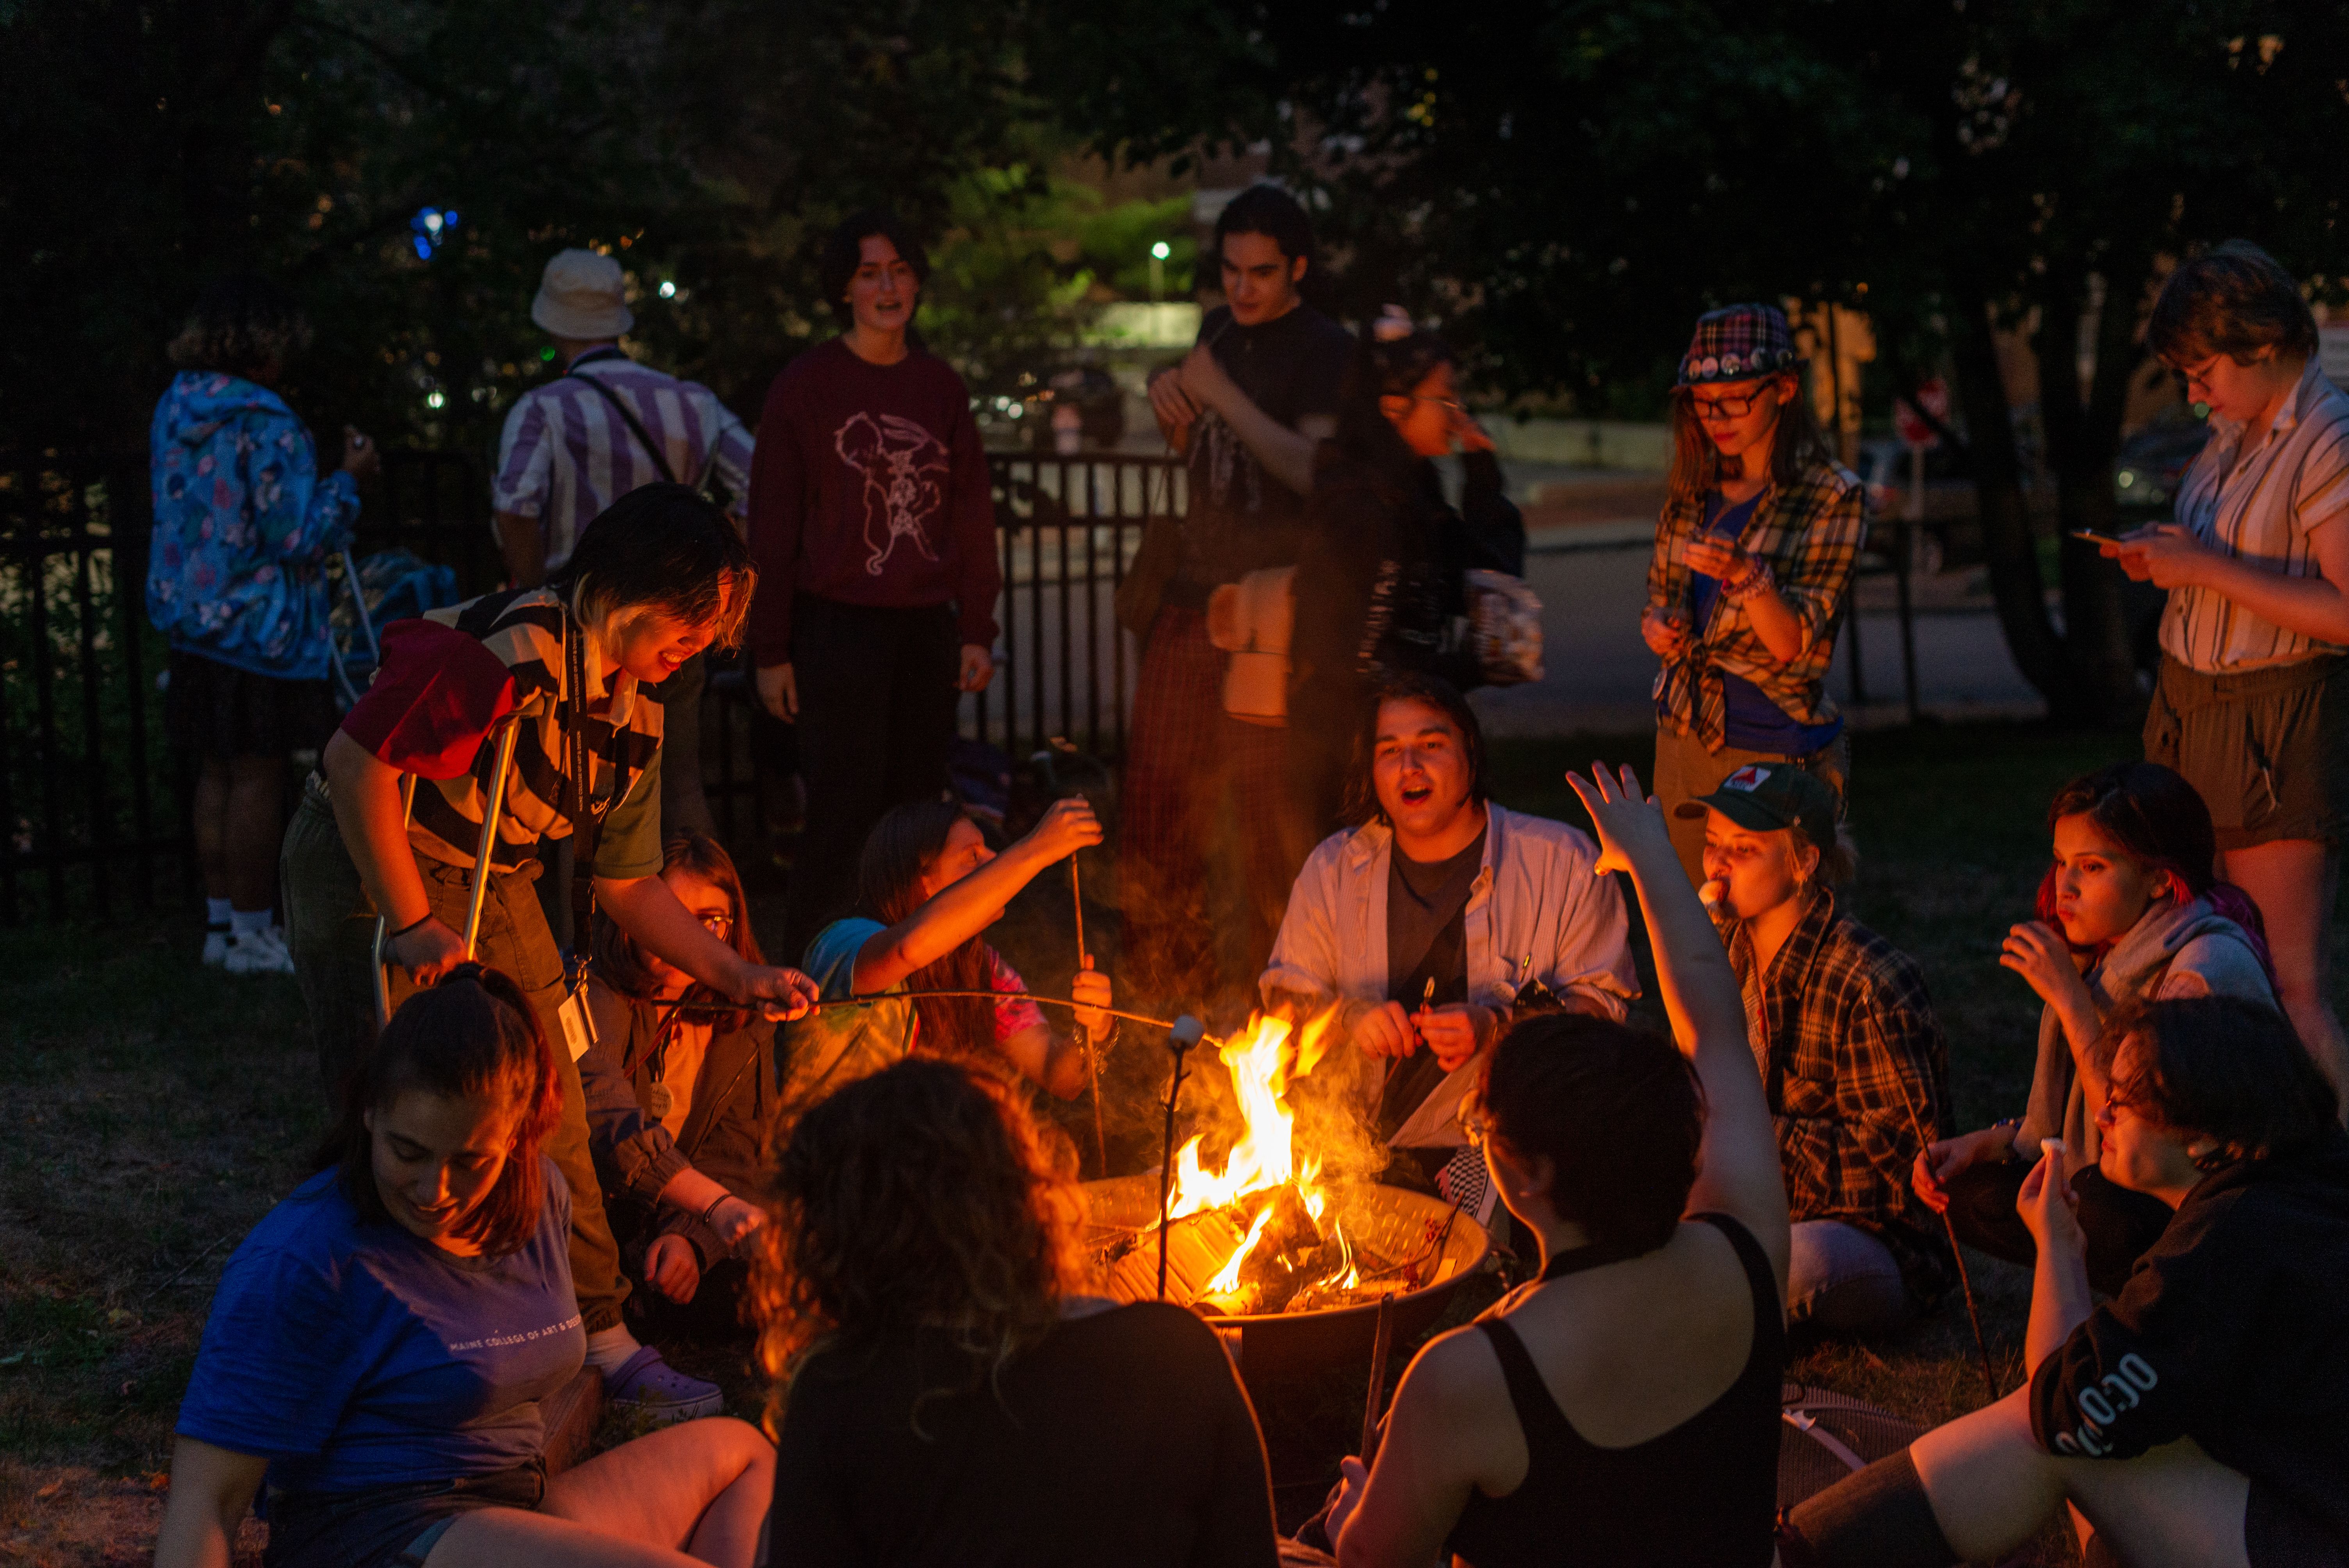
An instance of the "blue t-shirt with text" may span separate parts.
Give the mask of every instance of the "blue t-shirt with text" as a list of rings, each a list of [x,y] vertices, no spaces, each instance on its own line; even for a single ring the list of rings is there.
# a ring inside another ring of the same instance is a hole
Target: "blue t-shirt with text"
[[[538,1401],[558,1390],[583,1366],[585,1340],[567,1255],[570,1197],[559,1171],[543,1156],[545,1197],[537,1226],[521,1250],[496,1259],[456,1257],[390,1222],[365,1223],[332,1169],[310,1179],[268,1213],[232,1255],[216,1293],[176,1428],[179,1435],[269,1460],[268,1487],[288,1492],[348,1492],[387,1485],[490,1474],[536,1460],[545,1441]]]

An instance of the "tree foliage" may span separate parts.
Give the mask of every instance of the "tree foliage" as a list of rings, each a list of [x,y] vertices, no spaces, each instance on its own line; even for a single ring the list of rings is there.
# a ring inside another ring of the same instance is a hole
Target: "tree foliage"
[[[1501,0],[1470,8],[1416,0],[1234,6],[1195,0],[1154,8],[1151,27],[1214,46],[1179,53],[1143,92],[1106,66],[1061,73],[1092,88],[1064,111],[1111,147],[1155,155],[1206,139],[1270,139],[1288,178],[1317,199],[1342,304],[1360,312],[1390,298],[1443,315],[1497,390],[1573,393],[1598,412],[1629,389],[1659,387],[1699,311],[1744,297],[1835,300],[1869,311],[1901,385],[1945,362],[1955,371],[2002,620],[2019,666],[2067,719],[2118,718],[2137,704],[2115,572],[2075,542],[2063,546],[2061,616],[2049,613],[2023,487],[2026,474],[1994,358],[1992,325],[2024,327],[2040,365],[2040,428],[2064,528],[2110,521],[2110,467],[2128,380],[2144,370],[2139,321],[2159,269],[2191,245],[2239,233],[2257,239],[2325,292],[2338,291],[2349,169],[2333,152],[2349,136],[2349,5],[2228,0],[1933,0],[1891,6],[1863,0]],[[2096,367],[2085,389],[2074,369],[2085,335]],[[1070,42],[1110,53],[1114,26]]]

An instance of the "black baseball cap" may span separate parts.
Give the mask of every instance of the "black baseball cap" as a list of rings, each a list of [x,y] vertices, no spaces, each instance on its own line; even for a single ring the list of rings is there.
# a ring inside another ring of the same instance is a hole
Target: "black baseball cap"
[[[1836,791],[1818,777],[1790,762],[1744,765],[1729,775],[1713,793],[1678,805],[1674,814],[1684,819],[1700,818],[1715,809],[1743,828],[1764,833],[1799,826],[1813,845],[1824,851],[1835,843],[1838,804]]]

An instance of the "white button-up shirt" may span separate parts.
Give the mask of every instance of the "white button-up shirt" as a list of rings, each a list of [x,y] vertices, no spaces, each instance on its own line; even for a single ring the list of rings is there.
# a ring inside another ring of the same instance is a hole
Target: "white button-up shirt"
[[[1483,860],[1463,914],[1468,1002],[1506,1009],[1526,983],[1538,978],[1562,997],[1619,1021],[1639,993],[1622,897],[1614,879],[1593,874],[1599,853],[1590,837],[1570,826],[1489,805]],[[1268,1008],[1303,997],[1317,1005],[1350,1003],[1346,1022],[1360,1006],[1383,1004],[1390,985],[1387,908],[1392,830],[1373,823],[1333,835],[1316,848],[1298,877],[1259,991]],[[1413,1116],[1393,1140],[1402,1146],[1457,1144],[1464,1140],[1450,1124],[1431,1130],[1444,1106],[1455,1105],[1477,1069],[1472,1060],[1429,1097],[1430,1114]],[[1368,1109],[1377,1103],[1377,1078],[1368,1078]]]

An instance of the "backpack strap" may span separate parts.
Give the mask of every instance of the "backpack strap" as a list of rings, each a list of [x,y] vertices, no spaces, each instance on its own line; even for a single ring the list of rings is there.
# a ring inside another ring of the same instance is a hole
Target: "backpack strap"
[[[663,480],[673,483],[678,481],[664,454],[639,419],[612,388],[604,384],[598,379],[574,369],[565,371],[563,379],[577,379],[594,388],[619,416],[648,455]]]

